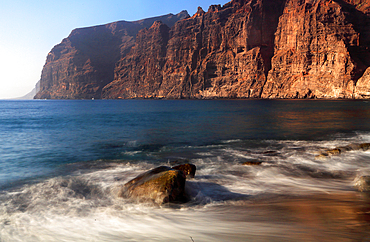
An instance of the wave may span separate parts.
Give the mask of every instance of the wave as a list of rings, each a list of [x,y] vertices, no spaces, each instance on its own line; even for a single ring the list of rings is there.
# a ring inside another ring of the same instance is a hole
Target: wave
[[[305,196],[312,194],[333,194],[355,192],[354,183],[357,176],[370,174],[369,162],[370,152],[358,150],[318,159],[315,157],[323,150],[358,143],[370,141],[370,134],[360,133],[355,137],[343,137],[339,139],[323,141],[268,140],[258,141],[235,140],[217,145],[197,146],[184,146],[176,149],[164,148],[160,146],[147,147],[144,152],[159,160],[99,160],[92,162],[83,162],[64,166],[68,173],[5,190],[0,193],[0,241],[113,241],[120,240],[131,241],[150,240],[170,241],[174,239],[189,241],[191,236],[197,241],[222,241],[223,236],[237,240],[251,239],[266,234],[278,234],[276,226],[259,220],[260,228],[254,223],[244,221],[246,215],[244,210],[261,198],[265,201],[273,201],[276,197]],[[122,185],[139,174],[156,166],[167,165],[179,158],[185,158],[197,166],[196,178],[188,180],[186,190],[192,197],[191,201],[183,205],[163,206],[156,206],[152,204],[141,204],[126,200],[117,195]],[[254,228],[254,232],[244,233],[245,225]],[[259,165],[243,165],[244,162],[260,161]],[[135,156],[139,150],[126,151],[128,156]],[[141,151],[143,146],[136,145]],[[276,220],[276,213],[271,219]]]

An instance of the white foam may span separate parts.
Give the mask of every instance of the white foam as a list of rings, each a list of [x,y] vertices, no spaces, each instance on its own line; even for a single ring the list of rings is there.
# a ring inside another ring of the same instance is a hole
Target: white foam
[[[269,141],[269,148],[244,149],[239,147],[212,147],[210,151],[205,148],[197,153],[202,157],[191,160],[197,167],[196,177],[187,181],[187,189],[193,197],[190,204],[177,209],[155,206],[147,204],[135,204],[117,196],[118,192],[122,185],[139,174],[156,166],[145,162],[110,164],[108,168],[78,171],[69,176],[56,177],[31,185],[26,185],[18,189],[0,194],[0,241],[122,241],[191,241],[190,236],[196,241],[216,241],[252,239],[266,232],[274,234],[279,232],[276,225],[268,227],[268,223],[260,224],[234,220],[233,216],[237,217],[239,212],[229,208],[222,214],[213,209],[241,200],[247,200],[252,196],[261,194],[304,195],[315,193],[326,193],[348,191],[353,191],[353,178],[358,174],[369,174],[370,153],[359,151],[346,152],[338,156],[331,156],[323,160],[315,160],[315,153],[326,147],[334,147],[343,145],[338,141]],[[242,161],[250,159],[258,159],[264,162],[259,166],[243,166]],[[276,152],[271,156],[264,154],[267,149]],[[250,226],[251,232],[245,233],[245,226]],[[343,141],[345,146],[349,141]]]
[[[50,214],[50,212],[38,217],[33,214],[19,214],[13,217],[17,222],[12,221],[7,225],[0,227],[2,241],[6,242],[11,241],[82,241],[191,241],[191,237],[194,241],[223,241],[227,240],[238,241],[242,241],[250,236],[259,235],[266,233],[273,234],[284,228],[284,226],[268,226],[268,224],[247,222],[241,220],[231,221],[227,221],[227,217],[224,213],[228,210],[217,210],[211,207],[198,210],[186,210],[160,209],[152,208],[148,211],[138,214],[128,212],[112,211],[105,210],[95,211],[88,216],[82,217]],[[229,210],[235,216],[240,216],[235,211]],[[245,228],[250,228],[246,234]]]
[[[223,143],[227,144],[232,143],[237,143],[242,141],[239,139],[233,139],[231,140],[227,140],[220,142]]]

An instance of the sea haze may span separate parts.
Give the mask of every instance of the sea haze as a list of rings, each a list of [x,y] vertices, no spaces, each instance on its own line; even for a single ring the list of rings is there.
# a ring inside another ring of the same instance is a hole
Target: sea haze
[[[192,241],[311,241],[362,240],[370,238],[370,200],[366,194],[358,192],[354,187],[355,180],[361,175],[370,175],[370,152],[360,149],[318,159],[318,155],[325,150],[355,144],[370,143],[370,102],[364,101],[318,100],[37,100],[27,101],[0,101],[0,241]],[[187,160],[197,166],[196,178],[187,180],[187,190],[192,197],[191,201],[182,205],[156,206],[152,204],[137,204],[117,196],[120,186],[141,173],[157,166],[173,164],[177,160]],[[243,162],[263,162],[255,166],[245,166]]]

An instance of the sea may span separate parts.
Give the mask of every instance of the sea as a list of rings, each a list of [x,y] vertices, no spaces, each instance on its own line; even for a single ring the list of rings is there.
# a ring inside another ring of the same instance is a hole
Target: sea
[[[370,150],[350,150],[337,154],[319,156],[330,149],[366,143],[370,143],[370,101],[332,100],[27,100],[2,100],[0,104],[0,242],[107,241],[182,241],[186,242],[215,241],[370,241],[370,193],[357,191],[355,184],[359,177],[370,175]],[[186,179],[186,188],[191,200],[183,204],[166,204],[140,203],[118,196],[120,190],[125,183],[140,174],[158,166],[170,166],[180,163],[193,163],[197,168],[195,177]],[[256,165],[244,165],[245,161]]]

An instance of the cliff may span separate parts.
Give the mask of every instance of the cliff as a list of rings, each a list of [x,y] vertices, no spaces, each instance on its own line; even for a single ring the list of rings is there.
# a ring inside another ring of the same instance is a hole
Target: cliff
[[[273,56],[274,36],[283,7],[283,0],[269,1],[232,1],[222,7],[218,5],[210,6],[206,13],[200,7],[196,14],[191,17],[178,22],[170,29],[158,22],[146,31],[141,31],[138,35],[138,40],[130,53],[119,61],[116,68],[114,81],[106,86],[103,91],[103,98],[146,98],[155,97],[178,98],[214,98],[218,97],[233,98],[259,98],[271,64],[271,57]]]
[[[272,61],[272,68],[267,78],[267,82],[262,93],[262,98],[305,98],[309,97],[324,98],[353,98],[356,84],[370,63],[369,40],[369,17],[364,10],[360,11],[356,6],[342,1],[303,1],[289,0],[286,4],[275,35],[275,49]],[[358,3],[357,6],[365,6],[359,1],[352,1]]]
[[[207,12],[200,8],[191,18],[184,12],[177,15],[169,15],[136,22],[120,22],[90,28],[74,30],[69,37],[50,52],[43,70],[40,82],[40,90],[35,98],[228,98],[370,98],[370,0],[234,0],[222,6],[218,5],[210,6]]]
[[[170,14],[162,16],[133,22],[121,21],[99,26],[76,29],[72,31],[70,35],[52,49],[48,54],[47,59],[42,72],[40,82],[40,89],[35,98],[38,99],[83,99],[100,98],[103,87],[110,83],[113,79],[115,66],[118,61],[127,54],[135,43],[136,36],[139,30],[150,27],[156,21],[161,21],[169,26],[173,26],[174,23],[189,16],[185,10],[176,15]]]

